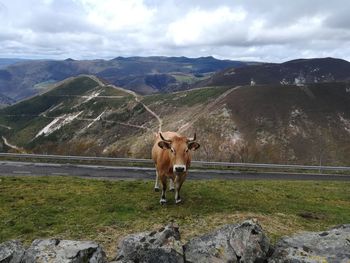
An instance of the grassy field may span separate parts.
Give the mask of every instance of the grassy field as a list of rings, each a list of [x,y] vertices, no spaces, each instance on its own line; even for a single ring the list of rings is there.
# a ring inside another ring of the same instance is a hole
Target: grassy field
[[[350,223],[350,182],[272,181],[187,181],[184,185],[182,195],[185,203],[175,206],[173,193],[168,193],[168,205],[159,206],[159,193],[153,193],[153,181],[114,181],[90,180],[68,177],[0,177],[0,242],[11,239],[19,239],[28,244],[35,238],[52,237],[71,239],[94,240],[102,244],[110,257],[114,256],[116,244],[120,238],[129,233],[154,229],[174,220],[180,225],[180,230],[184,241],[194,236],[207,232],[224,224],[238,222],[250,218],[257,218],[273,242],[281,236],[304,230],[318,231],[341,223]]]
[[[175,93],[159,94],[144,96],[142,100],[143,104],[149,105],[156,102],[164,102],[169,105],[176,106],[192,106],[196,104],[204,103],[209,100],[207,99],[216,98],[227,90],[231,88],[230,86],[225,86],[223,87],[210,87],[199,89],[195,89],[187,91],[183,91]]]

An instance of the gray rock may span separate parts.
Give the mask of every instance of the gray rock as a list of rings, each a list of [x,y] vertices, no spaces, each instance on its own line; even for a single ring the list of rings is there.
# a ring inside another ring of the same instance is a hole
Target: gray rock
[[[89,241],[82,241],[60,240],[56,239],[40,240],[34,240],[34,241],[25,253],[23,258],[22,263],[34,263],[38,262],[43,263],[88,263],[105,263],[106,261],[105,253],[99,245],[93,242]]]
[[[130,263],[134,262],[145,263],[149,262],[176,263],[180,263],[184,262],[183,249],[182,245],[180,241],[180,236],[177,225],[171,224],[156,231],[128,235],[122,240],[118,246],[118,253],[116,258],[116,262],[121,263]]]
[[[213,232],[200,237],[195,238],[189,241],[184,247],[186,262],[199,262],[203,263],[220,262],[238,262],[242,263],[247,262],[262,262],[266,261],[271,248],[269,241],[265,234],[264,234],[260,225],[249,220],[239,224],[227,225]]]
[[[25,251],[24,247],[23,246],[20,241],[15,240],[11,240],[0,244],[0,263],[20,263]]]
[[[271,263],[280,263],[284,262],[301,263],[327,262],[338,263],[350,263],[350,225],[342,225],[335,228],[322,232],[308,232],[290,237],[284,237],[277,243],[275,251],[268,262]]]

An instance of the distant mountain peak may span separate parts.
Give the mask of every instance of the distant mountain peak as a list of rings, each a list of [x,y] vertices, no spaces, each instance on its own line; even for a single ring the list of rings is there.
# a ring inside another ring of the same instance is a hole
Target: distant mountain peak
[[[316,62],[346,62],[350,63],[348,61],[343,59],[331,57],[326,57],[322,58],[304,58],[296,59],[288,61],[287,61],[281,64],[299,63]]]

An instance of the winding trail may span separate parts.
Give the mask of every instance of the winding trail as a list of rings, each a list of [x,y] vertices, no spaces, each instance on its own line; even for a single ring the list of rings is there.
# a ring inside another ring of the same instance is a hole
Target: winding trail
[[[146,105],[140,101],[138,97],[136,95],[135,99],[136,101],[142,105],[143,105],[144,108],[152,115],[156,118],[159,124],[159,127],[158,132],[160,133],[162,130],[163,121],[162,120],[159,115],[158,115],[153,111]]]
[[[8,140],[3,136],[2,135],[2,140],[3,140],[5,145],[17,151],[22,153],[25,152],[24,149],[21,148],[16,146],[17,145],[14,145],[8,142]]]
[[[90,98],[89,96],[79,95],[46,95],[49,97],[70,97],[85,98]],[[102,96],[99,95],[92,98],[107,98],[116,99],[123,98],[123,96],[106,96],[102,95]]]
[[[5,129],[11,130],[12,128],[8,126],[0,124],[0,127],[7,128]]]
[[[101,87],[111,87],[118,90],[131,94],[134,98],[136,102],[142,105],[145,109],[147,111],[153,116],[157,119],[158,123],[158,132],[161,132],[162,130],[163,121],[162,120],[159,115],[158,115],[153,111],[139,99],[138,95],[134,92],[133,91],[124,89],[116,86],[112,84],[108,84],[108,85],[105,84],[95,76],[91,75],[83,75],[87,77],[88,77],[99,84]],[[138,127],[140,127],[139,125]]]
[[[137,125],[121,122],[108,120],[103,120],[107,123],[115,123],[125,126],[137,128],[145,130],[149,130],[149,128],[143,126]],[[93,119],[89,118],[75,118],[78,120],[83,121],[87,121],[96,122],[98,118]],[[88,126],[91,124],[91,125],[94,123],[90,123]],[[101,113],[100,117],[102,115]],[[86,128],[88,128],[87,126]]]

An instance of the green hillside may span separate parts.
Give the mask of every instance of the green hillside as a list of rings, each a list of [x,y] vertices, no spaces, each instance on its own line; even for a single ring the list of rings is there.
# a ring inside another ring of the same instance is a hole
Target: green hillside
[[[83,76],[65,81],[50,91],[1,110],[0,115],[0,123],[10,129],[0,126],[1,134],[13,144],[26,149],[29,152],[45,152],[67,154],[100,154],[103,147],[123,136],[127,133],[131,135],[144,130],[138,129],[130,131],[130,126],[126,123],[131,117],[135,120],[134,124],[140,126],[146,120],[150,118],[130,94],[120,89],[115,89],[109,86],[101,86],[91,78]],[[46,127],[47,131],[40,134]]]

